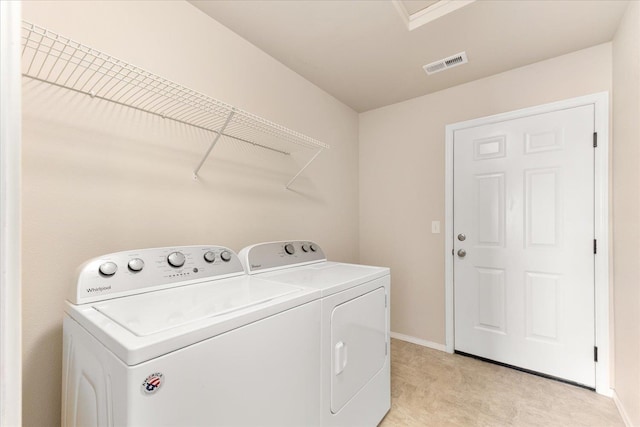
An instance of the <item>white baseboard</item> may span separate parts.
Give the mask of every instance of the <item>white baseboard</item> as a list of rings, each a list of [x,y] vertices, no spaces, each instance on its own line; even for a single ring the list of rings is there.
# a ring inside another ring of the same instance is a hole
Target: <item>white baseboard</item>
[[[613,396],[612,396],[616,406],[624,422],[627,427],[633,427],[633,424],[624,408],[623,404],[622,403],[618,397],[614,389],[613,392]]]
[[[596,387],[596,393],[611,398],[613,398],[614,394],[614,390],[610,388],[598,388],[597,384]]]
[[[441,351],[446,351],[445,345],[433,342],[402,334],[394,332],[391,332],[390,335],[393,338],[408,342],[429,348]]]

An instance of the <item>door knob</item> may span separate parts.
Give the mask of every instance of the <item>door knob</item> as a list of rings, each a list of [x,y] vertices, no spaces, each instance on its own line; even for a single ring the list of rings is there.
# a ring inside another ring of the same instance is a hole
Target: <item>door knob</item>
[[[460,258],[464,258],[466,255],[466,251],[463,249],[459,249],[457,253]]]
[[[459,233],[457,237],[459,241],[465,241],[466,239],[466,235],[462,233]]]

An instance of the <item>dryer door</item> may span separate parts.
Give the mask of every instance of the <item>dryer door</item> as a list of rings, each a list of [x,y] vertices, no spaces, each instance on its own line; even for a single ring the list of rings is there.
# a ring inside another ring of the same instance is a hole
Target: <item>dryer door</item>
[[[331,365],[331,412],[335,414],[354,396],[383,368],[386,357],[386,328],[385,289],[381,287],[334,307],[331,317],[331,339],[333,355]]]

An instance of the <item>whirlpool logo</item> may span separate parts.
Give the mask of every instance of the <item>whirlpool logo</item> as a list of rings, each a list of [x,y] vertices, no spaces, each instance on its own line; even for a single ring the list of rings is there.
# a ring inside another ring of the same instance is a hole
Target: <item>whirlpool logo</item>
[[[86,289],[87,293],[103,292],[104,291],[111,290],[111,286],[109,285],[110,286],[105,286],[88,288]]]
[[[164,383],[164,378],[163,374],[159,372],[155,372],[148,376],[141,385],[141,389],[142,393],[148,395],[156,393]]]

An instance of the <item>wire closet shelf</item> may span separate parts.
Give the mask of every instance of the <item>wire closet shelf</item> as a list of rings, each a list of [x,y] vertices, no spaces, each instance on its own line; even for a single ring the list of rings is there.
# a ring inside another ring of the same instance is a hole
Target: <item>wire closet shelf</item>
[[[22,21],[22,72],[23,76],[138,110],[208,131],[213,132],[213,139],[203,157],[192,174],[195,178],[219,139],[224,136],[247,144],[287,156],[299,149],[315,151],[309,160],[285,186],[287,190],[293,182],[328,145],[322,142],[154,74],[145,70],[31,23]]]

